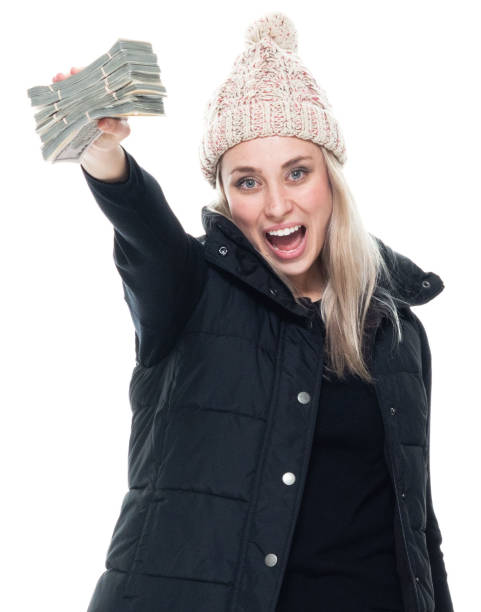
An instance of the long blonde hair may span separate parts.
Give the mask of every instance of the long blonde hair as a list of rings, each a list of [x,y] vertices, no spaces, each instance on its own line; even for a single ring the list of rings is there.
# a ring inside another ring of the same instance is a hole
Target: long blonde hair
[[[329,150],[320,146],[327,169],[333,200],[333,209],[319,257],[320,271],[325,282],[320,307],[320,313],[326,329],[325,348],[327,356],[326,367],[342,380],[347,371],[368,382],[374,382],[366,361],[365,344],[369,340],[365,330],[367,315],[371,304],[392,320],[397,331],[397,341],[401,340],[402,335],[397,309],[389,290],[377,283],[379,276],[384,273],[384,278],[392,285],[392,280],[375,238],[365,228],[339,162]],[[233,221],[221,179],[222,156],[217,164],[216,179],[216,200],[207,206],[211,209]],[[303,306],[293,285],[286,276],[278,269],[274,260],[262,254],[278,276],[290,290],[295,301]]]

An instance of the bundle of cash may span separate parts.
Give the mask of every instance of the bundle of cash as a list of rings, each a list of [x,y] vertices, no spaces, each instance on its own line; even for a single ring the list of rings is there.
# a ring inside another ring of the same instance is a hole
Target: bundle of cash
[[[36,132],[41,136],[43,160],[54,162],[63,161],[80,162],[84,151],[103,133],[97,125],[98,119],[105,117],[123,117],[131,115],[142,115],[147,116],[164,115],[163,97],[167,95],[160,79],[160,69],[157,63],[157,56],[153,53],[151,44],[147,42],[119,38],[109,51],[77,73],[61,81],[44,86],[36,86],[27,90],[32,106],[41,108],[34,115],[36,122]]]

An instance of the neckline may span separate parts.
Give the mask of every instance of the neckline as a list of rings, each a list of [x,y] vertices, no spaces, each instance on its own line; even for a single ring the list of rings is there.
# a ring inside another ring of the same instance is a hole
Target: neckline
[[[319,304],[322,300],[322,297],[315,301],[311,301],[313,300],[307,296],[303,296],[299,298],[300,300],[305,302],[309,305]]]

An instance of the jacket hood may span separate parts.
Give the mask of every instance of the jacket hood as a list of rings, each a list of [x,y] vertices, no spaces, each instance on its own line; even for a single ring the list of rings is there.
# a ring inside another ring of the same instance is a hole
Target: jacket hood
[[[304,309],[293,300],[290,290],[278,276],[268,262],[254,247],[234,222],[219,213],[212,210],[207,205],[202,207],[201,217],[205,233],[199,240],[205,245],[206,256],[212,263],[234,275],[254,288],[296,314],[306,315]],[[444,284],[440,276],[433,272],[424,270],[409,258],[397,252],[387,245],[378,237],[371,234],[378,244],[383,258],[392,277],[393,283],[391,294],[401,307],[422,305],[434,298],[444,289]],[[378,283],[387,287],[387,280],[382,277]]]

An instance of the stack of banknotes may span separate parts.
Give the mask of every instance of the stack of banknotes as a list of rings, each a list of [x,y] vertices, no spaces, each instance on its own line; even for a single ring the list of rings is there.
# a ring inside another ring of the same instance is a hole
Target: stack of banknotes
[[[36,131],[40,136],[42,143],[42,153],[44,160],[53,162],[64,161],[80,162],[83,154],[91,143],[103,133],[97,126],[97,120],[104,117],[115,117],[119,118],[131,115],[164,115],[163,97],[167,95],[160,79],[160,69],[157,63],[157,56],[153,53],[151,44],[147,42],[119,38],[109,51],[77,73],[61,81],[44,86],[36,86],[27,90],[32,106],[40,108],[34,116],[36,121]]]

